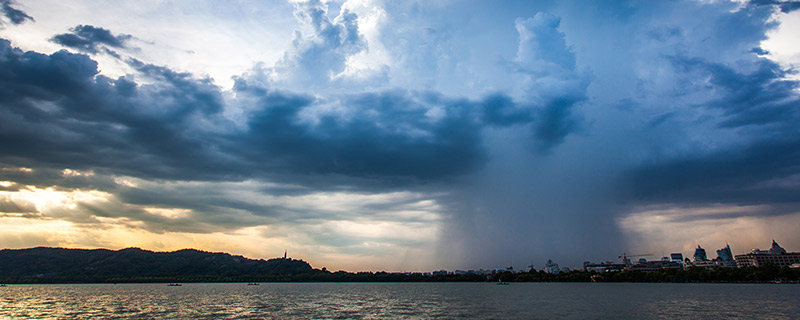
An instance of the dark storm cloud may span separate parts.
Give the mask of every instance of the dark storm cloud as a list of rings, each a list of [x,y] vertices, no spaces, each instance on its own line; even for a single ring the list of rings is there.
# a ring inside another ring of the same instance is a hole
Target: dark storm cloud
[[[722,111],[723,117],[716,122],[721,128],[743,130],[751,135],[752,141],[745,141],[724,149],[707,153],[687,155],[664,162],[643,166],[633,171],[632,178],[633,191],[640,200],[691,204],[722,203],[741,205],[764,204],[788,204],[773,213],[777,214],[795,211],[800,208],[800,185],[795,181],[800,172],[800,130],[797,125],[800,120],[800,97],[796,92],[800,82],[786,79],[787,74],[774,62],[764,59],[757,60],[754,71],[744,74],[725,66],[696,59],[675,58],[673,62],[677,69],[693,77],[700,75],[707,79],[722,94],[696,107]]]
[[[705,104],[723,111],[726,118],[721,123],[721,127],[762,126],[770,125],[780,130],[793,130],[797,127],[793,120],[800,118],[798,107],[800,100],[795,90],[800,87],[800,82],[786,79],[787,73],[776,63],[766,59],[761,59],[755,64],[756,70],[750,73],[741,73],[729,67],[719,64],[706,62],[699,59],[674,58],[673,63],[679,71],[709,77],[711,84],[725,95]]]
[[[0,87],[1,119],[2,163],[24,166],[44,166],[79,169],[90,168],[137,176],[172,178],[179,177],[202,176],[216,164],[216,157],[203,148],[203,131],[188,132],[186,123],[196,114],[202,115],[221,108],[213,105],[221,100],[218,88],[206,79],[195,79],[186,74],[172,73],[142,65],[138,66],[152,78],[153,84],[138,86],[129,78],[111,79],[97,74],[97,63],[86,56],[62,51],[47,55],[22,51],[11,47],[8,41],[0,40],[1,69],[0,74]],[[190,159],[200,159],[191,166],[183,165]]]
[[[18,25],[23,23],[27,20],[32,22],[34,21],[33,17],[18,9],[11,6],[15,2],[11,0],[0,0],[0,9],[5,17],[9,19],[13,24]]]
[[[350,214],[319,209],[310,212],[279,203],[261,203],[233,198],[220,183],[250,179],[274,181],[277,185],[254,185],[241,191],[293,196],[322,191],[374,192],[403,190],[404,186],[437,183],[475,172],[488,160],[482,136],[484,129],[551,122],[564,123],[561,114],[552,119],[542,115],[548,108],[520,104],[500,93],[478,100],[449,98],[434,92],[391,90],[335,95],[323,98],[270,88],[244,76],[237,79],[230,99],[223,98],[223,93],[211,80],[134,60],[127,61],[137,74],[112,79],[98,74],[98,64],[86,55],[60,51],[49,55],[20,51],[3,39],[0,44],[0,163],[4,168],[2,179],[15,182],[9,188],[18,190],[34,186],[41,189],[52,187],[57,191],[98,190],[113,195],[106,201],[82,201],[77,209],[48,211],[47,216],[87,225],[102,223],[97,217],[122,218],[134,227],[156,232],[213,232],[257,225],[324,219],[342,219],[398,207],[417,200],[402,200]],[[157,182],[132,187],[115,180],[114,176],[129,176]],[[165,217],[146,210],[189,210],[187,216]],[[176,186],[168,181],[206,181],[200,186]],[[226,111],[242,111],[241,122],[226,115]],[[66,174],[63,169],[83,170],[86,174]],[[18,167],[30,167],[33,171],[12,170]]]
[[[128,62],[148,83],[139,85],[132,75],[113,79],[98,74],[97,63],[85,55],[61,51],[48,55],[20,51],[4,40],[0,42],[0,85],[1,121],[0,138],[0,164],[61,169],[95,170],[99,175],[114,174],[153,179],[220,180],[259,177],[293,179],[297,176],[326,176],[331,182],[308,179],[309,184],[341,184],[341,177],[352,177],[351,183],[382,181],[425,181],[469,173],[480,167],[487,156],[482,148],[481,131],[485,126],[505,126],[532,121],[510,98],[498,94],[478,102],[444,97],[436,93],[395,90],[342,95],[321,100],[304,94],[274,90],[249,83],[243,78],[237,80],[234,92],[249,111],[244,128],[240,128],[222,115],[226,107],[220,90],[211,80],[132,60]],[[349,110],[343,114],[317,113],[311,122],[304,120],[302,113],[312,112],[327,103]]]
[[[575,100],[564,97],[552,101],[543,109],[538,112],[538,120],[535,124],[533,133],[539,142],[538,147],[539,151],[548,151],[564,141],[569,134],[575,132],[579,129],[580,117],[573,112],[574,107],[580,100]]]
[[[680,203],[718,203],[747,204],[792,203],[800,206],[800,185],[789,183],[779,183],[783,179],[790,179],[795,175],[800,174],[800,140],[795,138],[787,141],[763,141],[741,149],[729,150],[708,155],[699,155],[638,169],[634,174],[634,191],[639,199]]]
[[[132,38],[132,35],[121,34],[116,36],[106,29],[89,25],[79,25],[70,29],[71,33],[65,33],[54,36],[51,41],[66,47],[72,48],[89,53],[98,53],[99,49],[105,46],[115,48],[123,48],[127,47],[126,42]],[[113,51],[108,50],[106,51],[113,54]]]
[[[512,125],[528,123],[532,121],[532,116],[528,110],[523,110],[519,109],[517,104],[508,96],[500,94],[494,94],[484,98],[481,103],[483,119],[487,124],[501,126],[512,126]]]
[[[300,123],[297,115],[300,111],[314,103],[310,97],[278,92],[268,92],[261,94],[258,102],[260,110],[251,116],[248,125],[248,130],[230,138],[236,149],[244,151],[248,160],[260,163],[252,165],[268,168],[275,166],[299,173],[324,174],[336,173],[350,176],[371,177],[409,177],[419,179],[440,178],[469,172],[480,164],[484,156],[480,146],[480,125],[472,116],[472,104],[466,101],[448,100],[435,94],[417,93],[402,91],[387,91],[343,96],[337,103],[353,110],[345,120],[335,115],[320,115],[315,125]],[[430,110],[420,104],[440,106],[447,115],[442,119],[432,119],[425,114]],[[240,84],[238,94],[245,93],[244,88]]]

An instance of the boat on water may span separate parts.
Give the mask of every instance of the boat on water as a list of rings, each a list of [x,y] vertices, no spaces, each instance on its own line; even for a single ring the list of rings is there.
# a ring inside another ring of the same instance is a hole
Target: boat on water
[[[166,286],[169,286],[173,287],[178,286],[182,286],[182,284],[178,283],[171,283]]]
[[[505,282],[500,279],[497,280],[499,281],[495,284],[500,285],[507,285],[511,284],[509,282]]]
[[[260,285],[260,283],[248,283],[248,286],[256,286]]]

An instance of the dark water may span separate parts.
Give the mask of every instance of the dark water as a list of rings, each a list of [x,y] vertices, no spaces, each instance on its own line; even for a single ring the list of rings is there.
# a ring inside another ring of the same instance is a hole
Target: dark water
[[[433,318],[508,319],[575,318],[611,319],[630,318],[695,318],[800,319],[800,284],[623,284],[519,283],[503,286],[486,283],[265,283],[257,287],[244,284],[185,284],[179,288],[160,284],[80,285],[11,285],[0,288],[0,319],[89,319],[126,318],[149,319],[327,319],[403,319]]]

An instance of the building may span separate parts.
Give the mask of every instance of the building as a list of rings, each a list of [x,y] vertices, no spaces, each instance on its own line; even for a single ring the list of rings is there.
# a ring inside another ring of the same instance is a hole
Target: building
[[[694,261],[697,262],[704,261],[708,260],[706,252],[699,244],[694,253]]]
[[[694,261],[690,261],[687,257],[685,266],[690,267],[697,267],[709,269],[718,268],[736,268],[737,264],[734,260],[730,247],[726,244],[726,247],[718,250],[716,250],[718,257],[713,259],[709,260],[704,249],[699,244],[695,251],[694,256]]]
[[[545,266],[545,270],[547,273],[556,274],[560,272],[562,272],[561,271],[558,264],[549,259],[546,263]]]
[[[800,263],[800,252],[787,252],[784,248],[780,247],[773,239],[772,247],[768,250],[753,249],[750,253],[738,255],[735,256],[735,261],[740,267],[751,266],[760,267],[767,263],[771,263],[778,266],[790,266],[797,263]]]
[[[684,262],[683,255],[682,253],[671,253],[670,256],[670,261],[679,263],[683,263]]]
[[[644,262],[640,261],[639,263],[634,265],[628,266],[625,269],[629,271],[646,271],[644,272],[653,271],[657,271],[663,269],[682,269],[683,265],[677,262],[665,260],[661,260],[645,261]]]
[[[589,261],[585,261],[583,267],[584,271],[591,272],[596,272],[600,273],[607,272],[616,272],[623,271],[626,266],[625,264],[618,264],[608,261],[601,263],[592,263]]]
[[[729,245],[727,244],[726,243],[726,247],[722,248],[723,249],[716,250],[718,257],[717,259],[723,261],[734,261],[734,258],[731,250]]]

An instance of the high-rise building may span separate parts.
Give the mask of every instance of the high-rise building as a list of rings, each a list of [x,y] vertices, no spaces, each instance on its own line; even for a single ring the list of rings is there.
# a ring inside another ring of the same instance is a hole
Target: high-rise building
[[[707,257],[705,249],[703,249],[699,244],[694,253],[694,258],[695,262],[708,260]]]
[[[671,253],[670,256],[670,261],[674,262],[683,263],[683,257],[682,253]]]
[[[773,239],[772,245],[769,251],[771,255],[772,254],[787,254],[786,250],[778,245],[776,241]]]
[[[747,266],[755,266],[757,267],[762,266],[767,263],[771,263],[778,266],[790,266],[793,264],[800,263],[800,252],[791,252],[787,253],[785,249],[781,247],[773,239],[772,247],[768,250],[753,249],[750,253],[735,256],[736,261],[740,267]]]
[[[726,243],[726,247],[722,248],[723,249],[716,250],[718,256],[718,260],[725,261],[734,261],[734,258],[731,250],[729,245],[727,244]]]
[[[555,274],[560,272],[561,271],[558,264],[549,259],[545,265],[545,271],[548,273]]]

